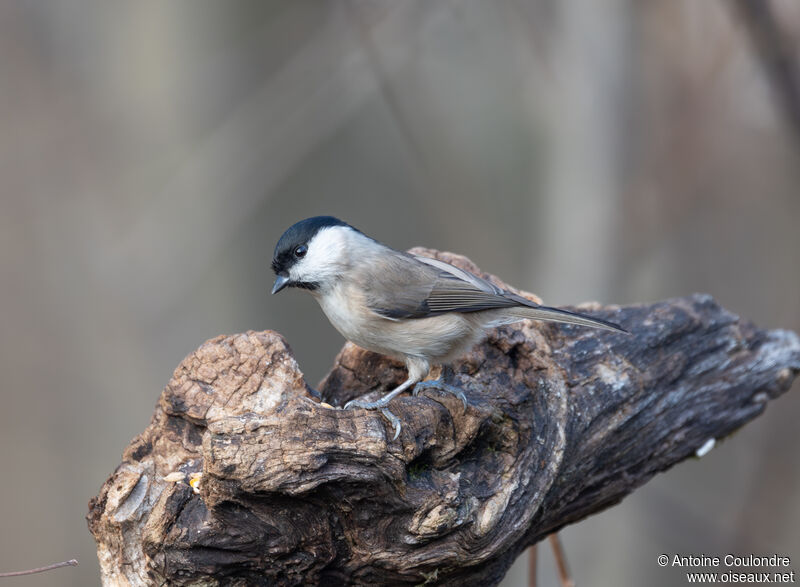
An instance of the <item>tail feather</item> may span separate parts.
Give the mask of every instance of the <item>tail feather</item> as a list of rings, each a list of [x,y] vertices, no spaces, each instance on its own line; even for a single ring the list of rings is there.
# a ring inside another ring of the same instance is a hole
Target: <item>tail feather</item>
[[[583,314],[562,309],[544,306],[531,306],[526,305],[512,308],[508,310],[508,314],[522,318],[527,318],[555,322],[573,324],[627,333],[628,331],[615,323]]]

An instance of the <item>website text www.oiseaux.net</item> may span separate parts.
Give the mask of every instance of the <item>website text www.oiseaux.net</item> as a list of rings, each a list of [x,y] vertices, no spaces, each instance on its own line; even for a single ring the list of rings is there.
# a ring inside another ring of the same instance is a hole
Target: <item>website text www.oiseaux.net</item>
[[[686,569],[685,576],[687,583],[708,584],[790,584],[796,581],[795,571],[791,567],[791,557],[780,555],[765,556],[728,554],[721,556],[668,554],[660,554],[657,559],[659,566]]]

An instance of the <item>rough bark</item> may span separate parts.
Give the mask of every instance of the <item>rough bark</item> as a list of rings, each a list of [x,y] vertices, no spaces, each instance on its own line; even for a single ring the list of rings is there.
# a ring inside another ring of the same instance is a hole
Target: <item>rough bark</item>
[[[122,462],[90,503],[89,519],[106,585],[168,584],[172,585],[497,584],[518,553],[550,532],[616,503],[655,474],[692,455],[710,439],[721,439],[762,412],[767,402],[786,391],[800,368],[800,338],[784,330],[763,331],[720,307],[709,295],[697,295],[627,308],[581,305],[582,310],[624,325],[631,335],[528,321],[494,330],[455,366],[454,383],[463,389],[470,403],[465,411],[459,399],[433,391],[395,399],[391,410],[404,421],[400,437],[392,442],[393,428],[378,412],[332,408],[364,393],[382,394],[403,380],[403,365],[347,343],[320,388],[325,404],[308,388],[285,340],[275,332],[251,332],[209,340],[180,364],[160,398],[150,425],[125,450]],[[474,272],[478,269],[463,257],[423,250]],[[188,482],[202,472],[197,494]]]

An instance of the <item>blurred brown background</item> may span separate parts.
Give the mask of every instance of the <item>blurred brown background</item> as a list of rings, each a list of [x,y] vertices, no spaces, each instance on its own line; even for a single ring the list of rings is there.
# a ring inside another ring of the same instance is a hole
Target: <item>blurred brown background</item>
[[[271,250],[283,230],[301,217],[335,214],[397,248],[424,245],[462,253],[509,282],[559,305],[591,300],[633,304],[702,290],[762,326],[800,329],[800,133],[773,89],[734,1],[431,0],[86,2],[0,2],[0,521],[0,570],[16,570],[76,557],[82,566],[35,577],[0,580],[4,586],[94,585],[100,581],[94,550],[84,519],[87,503],[116,465],[127,442],[146,426],[159,393],[181,358],[214,334],[272,328],[286,335],[312,385],[324,375],[342,341],[308,295],[269,296]],[[681,572],[656,566],[658,554],[784,553],[800,573],[800,461],[796,429],[800,407],[797,385],[760,418],[704,457],[660,475],[617,507],[562,532],[577,585],[682,585]],[[800,3],[784,0],[770,2],[796,69],[800,55]],[[548,548],[540,549],[540,584],[555,582]],[[525,585],[524,563],[513,568],[504,585]]]

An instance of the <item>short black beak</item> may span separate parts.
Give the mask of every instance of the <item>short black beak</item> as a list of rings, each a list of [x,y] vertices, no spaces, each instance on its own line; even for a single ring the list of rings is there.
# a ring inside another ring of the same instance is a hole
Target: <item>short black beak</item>
[[[277,275],[274,285],[271,292],[273,295],[277,293],[287,286],[289,285],[289,278],[281,275]]]

